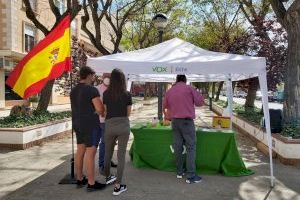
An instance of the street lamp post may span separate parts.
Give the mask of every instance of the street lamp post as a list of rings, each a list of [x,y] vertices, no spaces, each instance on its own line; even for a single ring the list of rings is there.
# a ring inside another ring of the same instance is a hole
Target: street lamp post
[[[160,44],[163,40],[163,33],[165,26],[166,28],[167,22],[167,18],[165,14],[159,13],[153,17],[152,22],[153,22],[155,27],[158,29],[159,35],[159,42]],[[162,120],[162,101],[163,85],[162,83],[158,83],[158,119],[161,120]]]

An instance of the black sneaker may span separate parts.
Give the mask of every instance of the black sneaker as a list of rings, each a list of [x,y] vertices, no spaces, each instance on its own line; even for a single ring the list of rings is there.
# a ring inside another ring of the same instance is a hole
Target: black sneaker
[[[111,175],[107,177],[106,178],[106,183],[107,185],[112,184],[116,181],[116,176],[112,175]]]
[[[82,187],[88,183],[88,179],[84,176],[83,176],[82,180],[77,180],[77,184],[76,182],[77,186],[78,187],[80,187],[78,188]]]
[[[200,183],[202,180],[203,179],[199,176],[196,175],[190,178],[188,178],[186,179],[186,183],[190,184],[195,183]]]
[[[117,164],[115,164],[112,160],[111,163],[111,167],[116,168],[117,168]]]
[[[125,185],[120,185],[120,187],[119,188],[115,187],[113,193],[111,194],[116,195],[120,195],[121,193],[126,191],[127,190],[127,186]]]
[[[98,183],[100,182],[95,181],[95,184],[93,185],[88,184],[87,189],[87,191],[90,191],[88,192],[92,191],[104,189],[106,186],[106,184]]]

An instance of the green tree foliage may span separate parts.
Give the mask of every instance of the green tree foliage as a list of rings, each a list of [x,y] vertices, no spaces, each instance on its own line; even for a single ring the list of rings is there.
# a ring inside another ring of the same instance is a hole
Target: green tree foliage
[[[224,1],[219,0],[215,1],[199,0],[192,0],[194,1],[192,12],[195,17],[193,21],[193,26],[191,26],[189,36],[187,39],[194,44],[203,48],[215,51],[224,52],[241,53],[241,54],[245,53],[246,49],[237,49],[244,46],[239,42],[247,41],[248,36],[247,31],[247,27],[244,26],[245,22],[245,18],[239,13],[240,9],[239,4],[232,0]]]
[[[125,50],[132,50],[144,48],[154,45],[158,43],[158,33],[157,29],[153,26],[152,19],[156,13],[163,13],[167,15],[168,19],[168,23],[166,28],[165,28],[163,37],[165,41],[174,37],[185,38],[184,31],[185,27],[188,25],[189,17],[189,9],[187,1],[177,0],[173,0],[165,1],[159,0],[155,0],[140,10],[139,14],[133,16],[129,19],[125,29],[123,32],[123,37],[121,43]]]
[[[248,30],[245,24],[245,20],[244,16],[240,13],[240,9],[239,4],[235,1],[221,1],[193,0],[192,14],[194,17],[191,25],[188,29],[188,34],[186,40],[202,48],[207,49],[213,51],[229,53],[246,54],[248,50],[248,45],[250,38],[250,34],[246,31]],[[221,90],[223,86],[223,82],[218,82],[218,88],[216,94],[216,99],[218,101]],[[207,87],[209,86],[205,86],[202,90],[208,92]],[[211,83],[214,90],[216,84]]]

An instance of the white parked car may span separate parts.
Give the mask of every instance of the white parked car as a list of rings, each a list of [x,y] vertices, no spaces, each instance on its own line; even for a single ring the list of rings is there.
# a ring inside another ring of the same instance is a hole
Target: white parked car
[[[272,91],[268,91],[268,101],[270,102],[274,101],[274,95]],[[257,91],[256,94],[256,98],[257,100],[261,100],[262,99],[262,95],[261,91]]]
[[[256,94],[256,98],[257,100],[261,100],[262,99],[262,95],[261,91],[257,91]]]
[[[247,94],[247,93],[243,91],[239,91],[237,94],[237,97],[240,98],[246,98]]]

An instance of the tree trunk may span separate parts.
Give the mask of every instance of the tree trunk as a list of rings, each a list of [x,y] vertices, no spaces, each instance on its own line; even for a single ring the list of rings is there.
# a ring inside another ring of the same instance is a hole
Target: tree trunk
[[[285,81],[285,85],[284,92],[285,90],[284,99],[284,103],[283,107],[284,119],[285,121],[298,120],[300,121],[300,13],[295,12],[293,16],[288,16],[287,19],[288,23],[286,24],[286,28],[288,35],[288,44],[287,63],[287,67]]]
[[[232,91],[234,95],[235,88],[237,84],[236,80],[235,82],[234,80],[232,83]]]
[[[208,98],[209,96],[209,83],[204,83],[203,90],[204,90],[204,94],[205,98]]]
[[[217,93],[216,94],[215,101],[219,101],[219,99],[220,93],[223,87],[224,82],[219,82],[218,87]]]
[[[157,95],[157,89],[158,91],[157,84],[158,83],[148,82],[146,84],[145,82],[144,98],[145,100]]]
[[[150,83],[151,85],[150,89],[151,88],[150,92],[151,90],[151,97],[157,96],[158,95],[157,90],[158,92],[158,83]]]
[[[41,94],[37,109],[37,110],[41,110],[46,111],[48,107],[50,100],[52,92],[52,90],[54,83],[55,80],[50,80],[45,86],[42,91]]]
[[[256,96],[256,93],[258,89],[258,79],[256,78],[254,78],[249,80],[248,91],[246,98],[246,101],[244,105],[245,110],[253,110],[255,106],[254,104]]]
[[[216,83],[214,81],[212,84],[212,99],[214,99],[215,95],[215,87]]]
[[[144,99],[146,100],[150,98],[151,94],[151,83],[147,82],[148,83],[145,83],[144,95]]]
[[[154,97],[155,96],[158,96],[158,83],[152,83],[153,89],[152,91],[154,92],[152,93]]]

